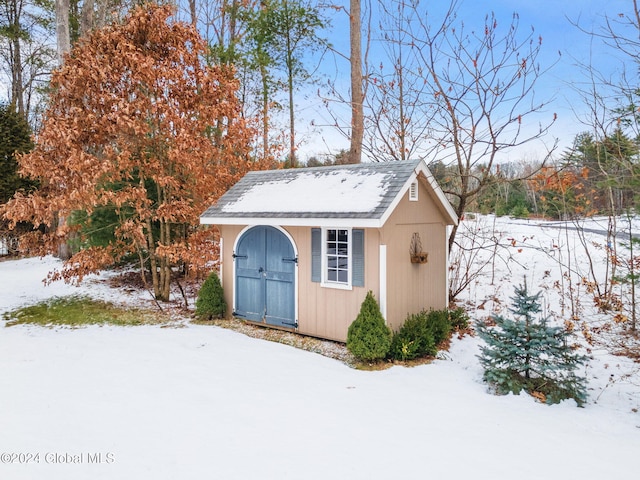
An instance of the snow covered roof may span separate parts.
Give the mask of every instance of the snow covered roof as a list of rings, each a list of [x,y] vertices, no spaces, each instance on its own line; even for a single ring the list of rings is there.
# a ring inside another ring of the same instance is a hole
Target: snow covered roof
[[[423,161],[414,161],[367,163],[340,166],[258,171],[249,172],[214,204],[202,214],[200,220],[202,224],[239,224],[318,225],[380,227],[416,177],[421,171],[452,224],[457,222],[454,212]]]

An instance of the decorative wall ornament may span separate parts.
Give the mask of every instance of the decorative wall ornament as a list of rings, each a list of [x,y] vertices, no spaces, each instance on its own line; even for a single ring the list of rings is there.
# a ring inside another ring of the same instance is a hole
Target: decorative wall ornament
[[[410,257],[412,263],[424,264],[428,262],[428,253],[422,251],[422,246],[420,236],[418,232],[414,232],[411,240],[410,249]]]

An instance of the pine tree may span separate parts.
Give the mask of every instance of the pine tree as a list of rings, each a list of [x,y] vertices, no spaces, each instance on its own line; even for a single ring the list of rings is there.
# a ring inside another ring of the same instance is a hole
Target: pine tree
[[[481,347],[480,362],[484,369],[484,380],[495,387],[497,393],[504,394],[511,392],[517,394],[523,389],[545,399],[547,403],[556,403],[564,399],[572,398],[581,406],[586,400],[586,390],[585,379],[576,375],[576,371],[584,362],[586,358],[574,351],[569,342],[570,333],[563,328],[549,325],[546,318],[540,317],[541,308],[540,299],[541,291],[534,295],[529,295],[525,281],[524,286],[516,286],[512,306],[509,310],[517,318],[513,320],[498,316],[493,317],[495,328],[482,323],[477,324],[477,333],[488,345]]]
[[[5,203],[12,197],[16,191],[32,189],[35,184],[19,176],[18,171],[18,165],[16,159],[16,154],[25,153],[31,150],[33,146],[31,140],[31,130],[26,120],[16,112],[11,107],[0,105],[0,203]]]

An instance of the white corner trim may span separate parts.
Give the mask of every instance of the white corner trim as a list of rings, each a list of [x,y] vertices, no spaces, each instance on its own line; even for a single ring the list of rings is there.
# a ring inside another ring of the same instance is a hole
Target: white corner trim
[[[387,320],[387,246],[382,244],[379,247],[379,270],[380,274],[379,283],[380,290],[379,299],[380,309],[383,317]]]
[[[223,273],[224,259],[224,239],[220,236],[219,243],[219,277],[221,284],[221,285],[224,289],[224,277]]]

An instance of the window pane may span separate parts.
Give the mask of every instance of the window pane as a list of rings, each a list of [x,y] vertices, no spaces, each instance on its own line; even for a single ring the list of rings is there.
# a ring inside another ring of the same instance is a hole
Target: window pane
[[[349,276],[349,257],[350,253],[349,236],[349,229],[326,229],[325,246],[325,281],[344,284],[348,284]]]

